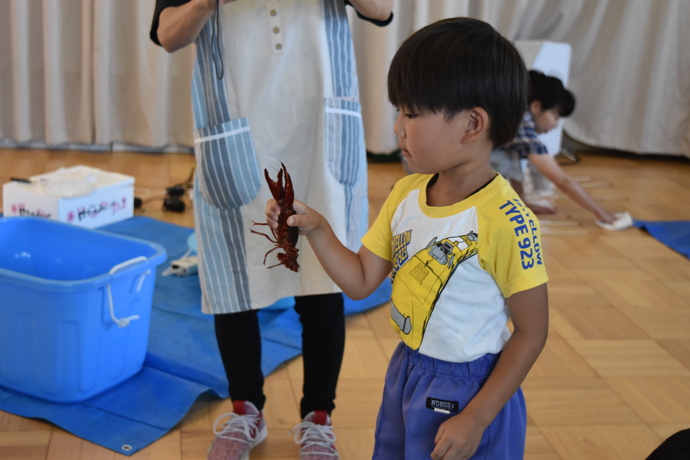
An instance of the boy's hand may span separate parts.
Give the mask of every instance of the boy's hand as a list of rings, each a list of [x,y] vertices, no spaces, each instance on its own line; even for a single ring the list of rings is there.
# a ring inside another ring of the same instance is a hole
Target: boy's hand
[[[293,203],[293,209],[296,214],[287,219],[287,224],[291,227],[298,227],[301,235],[308,235],[318,229],[321,224],[325,221],[323,216],[300,201],[295,199]],[[266,216],[266,220],[270,227],[274,229],[278,228],[278,220],[280,212],[280,207],[274,199],[270,199],[267,203],[265,212]]]
[[[434,441],[437,446],[431,454],[431,458],[435,460],[465,460],[470,458],[476,451],[480,443],[485,427],[480,426],[475,418],[468,414],[461,412],[461,413],[447,420],[440,426]]]

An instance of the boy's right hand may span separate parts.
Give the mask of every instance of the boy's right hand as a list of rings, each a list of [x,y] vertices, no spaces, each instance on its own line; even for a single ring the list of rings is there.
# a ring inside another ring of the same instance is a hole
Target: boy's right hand
[[[295,199],[293,203],[293,208],[295,214],[289,217],[287,221],[288,226],[299,228],[300,234],[306,236],[318,229],[325,220],[322,215],[300,201]],[[270,199],[267,203],[265,212],[266,216],[266,220],[270,227],[274,229],[278,228],[278,221],[281,210],[275,199]]]
[[[476,451],[480,443],[484,430],[487,428],[478,423],[476,417],[463,412],[447,420],[441,424],[434,440],[436,446],[431,455],[432,460],[465,460],[470,458]]]

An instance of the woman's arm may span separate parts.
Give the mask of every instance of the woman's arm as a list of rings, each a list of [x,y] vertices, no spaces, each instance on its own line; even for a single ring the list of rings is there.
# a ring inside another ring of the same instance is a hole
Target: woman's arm
[[[506,300],[514,327],[514,331],[504,348],[492,372],[482,388],[461,413],[449,419],[440,426],[435,441],[437,446],[430,457],[435,460],[461,458],[469,458],[477,449],[483,433],[496,416],[518,389],[544,347],[548,332],[548,299],[546,283],[534,288],[514,294]]]
[[[167,7],[160,13],[159,24],[157,31],[158,40],[165,50],[171,53],[185,47],[194,42],[205,24],[212,15],[216,7],[216,0],[192,0],[178,7]],[[224,4],[234,0],[221,0]]]
[[[549,154],[530,154],[527,158],[536,168],[560,190],[568,196],[579,205],[594,215],[600,221],[608,223],[613,222],[616,218],[614,213],[603,208],[594,201],[579,185],[569,174],[567,174]]]
[[[355,9],[362,15],[368,18],[383,21],[389,18],[393,7],[393,0],[350,0],[350,2]]]

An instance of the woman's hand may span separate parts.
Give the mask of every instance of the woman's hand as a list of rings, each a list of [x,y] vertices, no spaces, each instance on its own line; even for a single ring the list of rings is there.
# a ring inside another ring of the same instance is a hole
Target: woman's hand
[[[159,42],[165,50],[171,53],[185,47],[194,42],[205,24],[213,14],[216,8],[217,0],[194,0],[180,6],[174,7],[168,7],[162,10],[159,17],[159,23],[157,31],[157,35]],[[220,0],[223,5],[236,0]]]
[[[383,21],[387,20],[391,13],[393,6],[393,0],[349,0],[352,5],[359,13],[368,18]]]

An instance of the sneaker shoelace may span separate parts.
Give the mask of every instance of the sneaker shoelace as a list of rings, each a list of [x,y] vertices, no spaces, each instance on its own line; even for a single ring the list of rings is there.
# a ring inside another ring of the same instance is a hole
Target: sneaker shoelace
[[[303,421],[293,428],[289,434],[295,432],[294,439],[295,443],[300,444],[303,449],[309,447],[322,447],[325,451],[317,451],[320,455],[331,456],[335,458],[339,458],[335,445],[336,437],[332,430],[332,426],[322,425],[307,421]]]
[[[223,414],[216,419],[213,429],[215,435],[221,438],[234,440],[249,444],[254,440],[258,432],[258,426],[260,422],[260,414],[248,414],[242,415],[232,412]],[[225,422],[221,429],[218,430],[219,422],[230,415],[229,421]],[[237,436],[241,434],[242,436]]]

